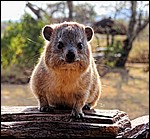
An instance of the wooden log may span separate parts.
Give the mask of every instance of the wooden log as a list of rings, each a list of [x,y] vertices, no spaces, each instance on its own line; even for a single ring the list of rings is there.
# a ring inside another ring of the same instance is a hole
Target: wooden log
[[[146,116],[139,117],[133,120],[131,120],[131,128],[129,128],[125,129],[125,131],[121,133],[120,134],[120,138],[149,138],[149,115],[144,115]]]
[[[34,138],[39,137],[60,138],[65,137],[65,138],[98,137],[116,137],[119,133],[123,131],[127,128],[131,128],[131,124],[127,114],[125,112],[117,110],[100,110],[96,109],[92,110],[85,110],[83,111],[85,115],[84,118],[80,119],[76,119],[71,117],[70,114],[71,114],[71,110],[59,110],[57,109],[53,111],[55,112],[39,112],[38,108],[34,106],[26,106],[20,107],[22,106],[14,107],[6,107],[2,106],[1,109],[1,136],[6,137],[27,138],[27,137]]]

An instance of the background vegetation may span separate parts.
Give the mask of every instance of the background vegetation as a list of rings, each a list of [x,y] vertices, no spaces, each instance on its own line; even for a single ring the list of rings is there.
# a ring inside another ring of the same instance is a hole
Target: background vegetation
[[[15,80],[22,80],[17,78],[17,76],[24,78],[25,82],[29,82],[29,77],[34,67],[37,62],[44,45],[44,40],[41,35],[41,30],[44,25],[53,23],[57,22],[70,21],[76,21],[84,24],[93,26],[93,25],[98,14],[95,10],[95,6],[89,3],[83,4],[83,3],[75,5],[73,1],[69,2],[61,1],[63,2],[57,2],[53,4],[47,4],[47,8],[43,9],[29,2],[26,3],[26,7],[32,11],[35,16],[31,15],[26,12],[21,18],[19,22],[18,21],[14,22],[10,21],[2,23],[5,27],[5,29],[2,28],[1,43],[1,60],[2,78],[2,82],[11,78],[15,78]],[[149,16],[141,9],[137,12],[137,6],[140,6],[139,3],[128,2],[122,1],[118,6],[116,2],[114,14],[112,16],[114,21],[120,21],[126,26],[127,30],[127,35],[121,36],[116,36],[113,44],[108,45],[106,42],[106,35],[104,34],[100,36],[99,33],[94,39],[92,43],[93,52],[98,47],[104,47],[108,49],[104,53],[103,62],[100,62],[106,65],[111,67],[120,66],[125,67],[125,62],[142,62],[147,63],[149,62],[148,43],[148,25],[147,27]],[[129,13],[130,17],[128,17],[128,22],[116,16],[127,8]],[[108,10],[109,6],[104,9]],[[134,38],[131,41],[130,38]],[[100,44],[97,43],[99,40]],[[119,53],[120,57],[117,56]],[[122,62],[124,61],[124,63],[119,63]]]

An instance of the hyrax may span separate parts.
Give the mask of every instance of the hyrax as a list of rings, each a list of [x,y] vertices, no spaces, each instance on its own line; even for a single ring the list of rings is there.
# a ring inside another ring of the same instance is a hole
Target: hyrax
[[[79,118],[83,116],[82,108],[87,105],[93,108],[97,103],[100,97],[101,91],[101,84],[98,72],[97,73],[96,65],[92,56],[91,47],[89,43],[92,39],[94,33],[92,28],[75,22],[64,22],[59,24],[47,25],[43,27],[42,34],[47,43],[37,65],[34,70],[31,77],[31,88],[33,92],[39,101],[39,105],[40,111],[51,111],[52,107],[64,107],[72,109],[72,116]]]

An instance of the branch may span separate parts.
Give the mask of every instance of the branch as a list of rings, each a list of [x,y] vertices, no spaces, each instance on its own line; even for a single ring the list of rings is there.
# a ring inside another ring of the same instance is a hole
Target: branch
[[[133,40],[135,40],[135,39],[142,30],[148,25],[149,21],[149,16],[144,22],[143,24],[140,24],[140,26],[138,26],[133,36]]]
[[[39,7],[38,9],[33,8],[33,5],[32,4],[28,2],[26,5],[37,17],[39,20],[41,18],[40,13]]]
[[[46,12],[42,9],[37,6],[32,4],[33,3],[27,2],[26,6],[36,15],[38,19],[42,19],[41,12],[41,11],[45,13],[46,15]],[[35,7],[37,8],[34,8]]]
[[[46,11],[49,11],[49,14],[52,18],[53,16],[53,14],[57,12],[59,12],[64,13],[65,9],[65,3],[63,2],[59,2],[52,4],[48,4],[47,7]]]

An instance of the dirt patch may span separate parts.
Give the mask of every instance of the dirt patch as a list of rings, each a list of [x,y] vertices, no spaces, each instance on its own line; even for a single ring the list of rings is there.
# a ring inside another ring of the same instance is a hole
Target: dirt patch
[[[10,84],[25,84],[29,83],[30,79],[29,77],[21,77],[19,78],[13,75],[5,76],[1,75],[1,83]]]

